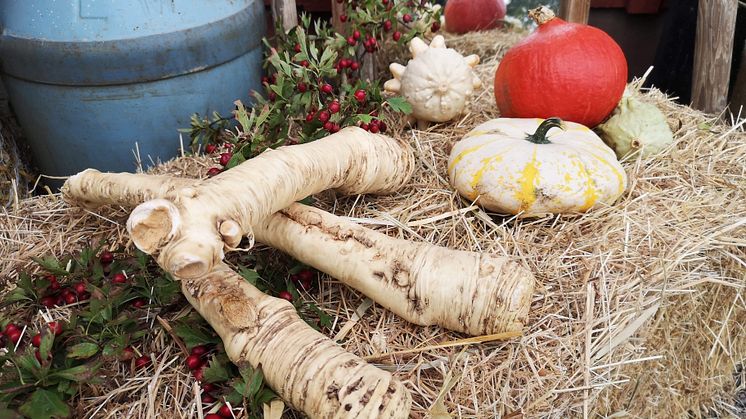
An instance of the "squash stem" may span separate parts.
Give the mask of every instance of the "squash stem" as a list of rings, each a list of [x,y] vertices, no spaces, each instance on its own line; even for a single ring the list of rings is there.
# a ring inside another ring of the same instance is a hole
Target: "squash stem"
[[[557,128],[564,129],[560,118],[553,117],[547,119],[542,122],[536,130],[534,134],[529,134],[526,136],[526,140],[535,144],[547,144],[552,143],[546,138],[548,131],[552,128]]]

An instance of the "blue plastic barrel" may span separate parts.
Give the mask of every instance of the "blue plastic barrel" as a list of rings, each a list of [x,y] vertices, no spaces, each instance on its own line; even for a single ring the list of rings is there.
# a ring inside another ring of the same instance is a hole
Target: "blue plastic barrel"
[[[190,115],[197,112],[205,116],[217,110],[225,115],[232,109],[234,100],[250,101],[250,91],[261,88],[261,40],[265,32],[263,0],[0,0],[0,60],[2,77],[12,106],[31,146],[35,164],[46,174],[57,176],[70,175],[89,167],[107,171],[132,171],[135,167],[134,151],[136,142],[143,164],[176,156],[180,146],[177,129],[188,127]]]

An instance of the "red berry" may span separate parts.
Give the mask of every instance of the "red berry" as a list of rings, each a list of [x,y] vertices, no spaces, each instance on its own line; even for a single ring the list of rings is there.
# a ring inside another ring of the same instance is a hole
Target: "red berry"
[[[346,15],[340,15],[340,17],[339,18],[342,23],[347,22],[348,18],[348,16]]]
[[[352,36],[354,40],[358,40],[361,36],[361,35],[360,31],[356,30],[355,29]]]
[[[107,250],[104,250],[100,255],[100,262],[103,264],[109,264],[113,262],[114,258],[113,254]]]
[[[321,91],[324,93],[329,94],[333,92],[333,87],[329,84],[324,84],[323,86],[322,84]]]
[[[54,292],[54,291],[58,291],[60,288],[61,287],[59,283],[55,280],[55,281],[50,282],[49,289]]]
[[[298,82],[297,85],[297,90],[302,93],[306,92],[307,90],[307,84],[303,82]]]
[[[206,347],[203,345],[197,345],[192,348],[190,352],[191,355],[201,356],[205,355],[208,351]]]
[[[262,80],[262,84],[268,84],[270,83],[270,79],[268,77],[264,76],[263,76],[261,80]]]
[[[300,64],[302,64],[300,65],[304,67],[308,67],[310,66],[310,62],[307,60],[302,60]],[[273,98],[272,100],[274,100]]]
[[[357,42],[352,36],[351,36],[347,38],[347,41],[348,45],[353,46],[355,46]]]
[[[300,53],[301,51],[301,45],[298,43],[296,43],[294,47],[294,51],[297,53]]]
[[[64,297],[60,296],[59,295],[56,299],[55,304],[57,306],[62,306],[65,304],[65,300]]]
[[[344,68],[346,68],[350,66],[351,62],[351,60],[347,59],[343,59],[341,60],[340,61],[340,66]]]
[[[326,122],[329,120],[330,116],[329,112],[327,111],[322,111],[318,113],[318,120],[325,123]]]
[[[204,368],[200,367],[192,371],[192,374],[195,379],[200,382],[203,380],[203,369]]]
[[[385,122],[384,121],[380,121],[379,126],[381,132],[384,133],[387,131],[387,126]]]
[[[204,419],[223,419],[221,418],[223,417],[218,414],[212,413],[204,416]]]
[[[291,293],[287,291],[281,291],[278,295],[278,297],[286,300],[291,302],[293,301],[293,297]]]
[[[366,96],[367,96],[365,91],[361,89],[358,89],[354,94],[355,99],[359,102],[362,103],[366,100]]]
[[[126,276],[122,273],[117,273],[112,276],[112,283],[119,284],[123,284],[127,282],[127,280]]]
[[[138,357],[135,361],[135,365],[136,369],[141,369],[147,367],[151,362],[151,361],[150,357],[144,355],[140,357]]]
[[[211,167],[207,172],[207,176],[212,177],[217,175],[221,173],[222,171],[220,168],[216,167]]]
[[[56,276],[50,274],[45,277],[50,283],[54,283],[58,282],[58,280]]]
[[[398,42],[400,39],[402,35],[401,32],[397,31],[395,31],[392,36],[393,40]]]
[[[215,144],[207,144],[205,148],[205,150],[207,154],[211,154],[216,151],[217,147]]]
[[[50,308],[54,307],[56,302],[56,298],[52,296],[48,296],[40,299],[40,304],[48,308]]]
[[[312,280],[314,275],[312,271],[308,269],[303,269],[305,270],[300,271],[298,275],[301,280]]]
[[[86,292],[87,288],[85,283],[81,282],[80,282],[73,284],[73,289],[74,289],[76,293],[80,294]]]
[[[73,291],[69,288],[64,288],[61,292],[60,296],[61,295],[65,300],[68,296],[73,295],[74,295]]]
[[[309,123],[312,122],[315,117],[315,112],[309,112],[307,115],[305,120]]]
[[[431,32],[437,32],[440,30],[441,26],[439,22],[434,22],[431,26]]]
[[[78,295],[78,300],[80,301],[84,301],[90,299],[91,295],[89,292],[85,291]]]
[[[358,62],[354,61],[350,64],[350,66],[351,70],[356,71],[358,70],[360,66]]]
[[[227,405],[222,405],[219,410],[218,413],[221,417],[226,418],[232,418],[234,417],[232,411],[232,409]]]
[[[69,304],[74,304],[77,300],[77,299],[76,295],[72,294],[69,294],[64,297],[66,303]]]
[[[63,330],[63,326],[61,322],[54,321],[49,323],[48,322],[48,326],[55,336],[57,336],[61,334]]]
[[[210,383],[205,383],[201,385],[203,392],[208,393],[209,393],[215,390],[216,388],[216,386],[214,384]]]
[[[131,304],[134,308],[138,309],[142,308],[147,304],[146,300],[142,298],[138,298],[138,299],[133,300]]]
[[[232,153],[221,153],[220,155],[219,162],[222,166],[226,166],[228,164],[232,157]]]
[[[340,111],[341,107],[339,103],[339,102],[334,101],[336,102],[332,102],[329,106],[329,112],[332,114],[338,113]]]
[[[333,129],[334,124],[330,121],[326,121],[323,126],[323,128],[327,131],[331,132]]]
[[[370,127],[368,123],[362,123],[360,127],[362,129],[368,131]]]
[[[276,92],[272,91],[271,90],[268,94],[268,99],[271,101],[275,101],[277,97],[277,96]]]
[[[312,286],[312,281],[309,279],[302,279],[301,281],[301,285],[304,290],[310,290]]]
[[[125,362],[135,358],[136,355],[134,349],[131,347],[125,347],[122,351],[122,353],[120,357],[120,361]]]
[[[187,357],[185,362],[187,367],[191,370],[194,370],[199,368],[202,366],[202,362],[199,356],[197,355],[191,355]]]
[[[369,129],[370,132],[376,134],[374,133],[378,133],[380,130],[379,126],[380,125],[371,123]]]
[[[39,347],[41,343],[41,338],[42,338],[41,334],[37,334],[33,336],[31,340],[31,344],[35,347]]]
[[[214,397],[208,394],[204,394],[201,396],[201,400],[203,404],[207,404],[208,405],[213,403],[217,400]]]
[[[334,133],[339,132],[341,128],[339,124],[335,123],[332,128],[331,132]]]
[[[386,20],[385,22],[384,20],[383,27],[384,31],[388,31],[392,29],[393,25],[391,21],[390,20]]]
[[[12,323],[8,323],[5,328],[4,331],[5,334],[8,335],[16,331],[20,331],[18,326]]]
[[[19,330],[15,330],[11,332],[6,332],[6,334],[8,338],[13,344],[16,344],[20,341],[22,333]]]
[[[409,23],[412,22],[413,19],[411,15],[411,14],[406,13],[408,14],[404,14],[402,18],[405,23]]]

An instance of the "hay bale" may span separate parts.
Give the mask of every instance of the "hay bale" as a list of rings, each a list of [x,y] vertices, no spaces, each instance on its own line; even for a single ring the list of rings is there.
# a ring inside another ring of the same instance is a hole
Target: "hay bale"
[[[667,114],[677,141],[660,156],[624,162],[630,180],[628,190],[615,206],[599,208],[581,216],[559,216],[523,221],[487,213],[460,198],[447,184],[446,163],[450,146],[479,122],[498,116],[488,82],[466,116],[454,123],[437,125],[426,131],[396,129],[391,135],[407,139],[416,151],[419,166],[409,187],[394,196],[341,197],[328,192],[319,195],[316,205],[390,235],[462,249],[509,255],[523,262],[536,274],[537,284],[529,326],[522,337],[508,341],[445,347],[463,336],[437,328],[412,326],[374,304],[358,319],[354,312],[365,305],[365,298],[328,277],[323,279],[317,296],[305,296],[334,317],[333,328],[325,332],[351,351],[400,376],[414,395],[413,417],[423,418],[436,403],[458,417],[555,417],[609,415],[625,411],[631,415],[677,417],[709,411],[728,412],[729,391],[737,385],[730,372],[746,355],[746,304],[741,294],[746,276],[746,135],[741,126],[728,126],[671,101],[655,90],[641,97],[658,105]],[[0,218],[0,256],[9,262],[0,268],[0,276],[15,278],[17,270],[29,265],[30,256],[64,253],[102,238],[127,245],[125,229],[126,210],[108,207],[96,214],[65,205],[56,195],[20,201],[18,209]],[[194,410],[193,400],[176,365],[164,369],[154,388],[137,387],[143,378],[123,380],[145,402],[125,407],[121,398],[111,398],[102,388],[80,402],[80,412],[101,408],[110,415],[125,411],[134,417],[147,411],[168,413],[170,409]],[[203,175],[211,164],[204,158],[182,158],[158,167],[155,171],[194,176]],[[483,81],[490,80],[498,61],[488,59],[477,68]],[[163,352],[173,344],[163,338],[158,344]],[[396,352],[415,348],[420,350],[406,355]]]

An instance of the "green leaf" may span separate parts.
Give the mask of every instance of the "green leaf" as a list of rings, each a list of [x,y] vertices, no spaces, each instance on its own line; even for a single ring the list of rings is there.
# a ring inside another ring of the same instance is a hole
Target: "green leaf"
[[[256,272],[256,270],[241,266],[239,269],[239,275],[243,277],[246,281],[253,285],[256,285],[258,279],[260,279],[260,275]]]
[[[264,380],[263,374],[260,368],[255,369],[250,381],[247,389],[248,395],[252,397],[256,395],[262,387]]]
[[[3,301],[7,303],[12,303],[21,301],[26,300],[32,300],[32,299],[23,288],[18,287],[6,295]]]
[[[227,165],[226,164],[226,169],[229,169],[234,167],[244,162],[247,159],[240,153],[235,153],[231,158]]]
[[[85,359],[89,358],[93,356],[99,352],[99,347],[97,344],[89,342],[84,342],[72,346],[68,348],[68,352],[67,357],[74,359]]]
[[[99,364],[85,364],[78,366],[59,371],[57,371],[50,375],[50,377],[60,378],[68,380],[77,382],[81,382],[85,381],[89,379],[94,375],[96,370],[98,370]]]
[[[386,100],[386,103],[390,106],[392,110],[396,112],[400,112],[406,114],[411,114],[413,110],[411,105],[402,97],[394,97]]]
[[[49,256],[42,258],[32,258],[35,262],[49,272],[56,275],[68,275],[68,271],[64,268],[56,258]]]
[[[194,346],[212,343],[218,343],[218,339],[209,335],[199,328],[192,324],[180,323],[174,326],[173,330],[184,342],[190,348]]]
[[[41,359],[46,359],[48,358],[54,342],[55,336],[51,331],[47,331],[42,334],[42,337],[39,350]]]
[[[229,373],[223,365],[214,356],[209,363],[209,364],[203,371],[203,376],[206,381],[211,383],[227,381],[230,377]]]
[[[48,390],[39,387],[31,396],[29,400],[20,407],[19,411],[23,414],[34,419],[62,418],[69,417],[71,413],[69,408],[64,402],[58,393]]]

